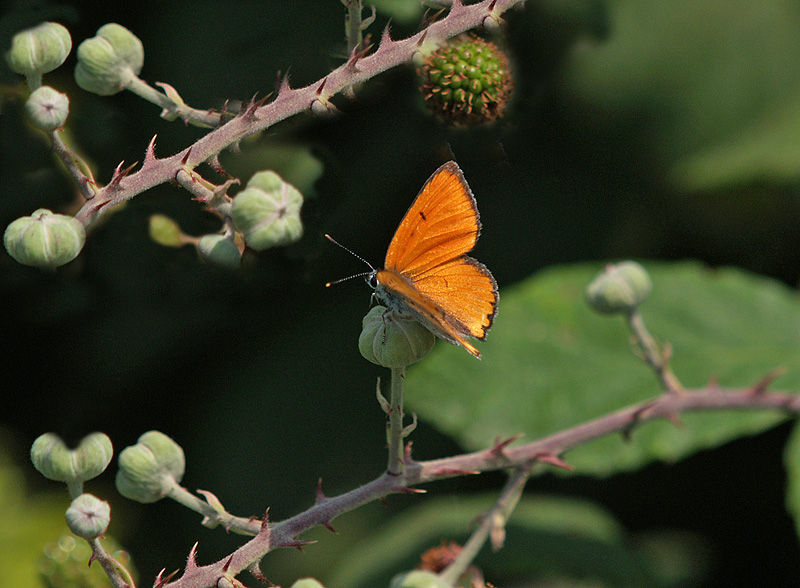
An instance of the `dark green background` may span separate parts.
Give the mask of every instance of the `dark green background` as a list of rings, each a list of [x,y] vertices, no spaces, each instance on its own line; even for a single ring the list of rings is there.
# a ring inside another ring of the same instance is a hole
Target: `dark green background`
[[[344,116],[322,122],[303,114],[269,131],[269,140],[290,140],[310,149],[325,167],[304,208],[305,238],[294,247],[263,253],[248,273],[234,274],[201,265],[192,249],[167,250],[148,241],[147,217],[156,211],[178,218],[187,233],[215,231],[216,221],[174,185],[160,186],[140,196],[93,231],[79,260],[53,275],[17,265],[4,252],[0,258],[3,405],[0,424],[13,433],[15,453],[26,468],[26,446],[40,433],[54,430],[72,442],[94,429],[107,432],[120,450],[145,431],[158,428],[179,441],[188,455],[186,486],[212,490],[233,513],[260,516],[267,506],[276,521],[311,505],[318,477],[331,495],[378,476],[384,464],[383,419],[374,397],[375,377],[387,375],[361,358],[355,346],[370,292],[359,280],[325,290],[324,282],[364,270],[360,263],[323,240],[325,231],[378,265],[396,224],[427,176],[444,161],[455,157],[476,195],[485,228],[475,255],[490,268],[502,288],[554,264],[633,257],[665,260],[698,259],[712,266],[733,265],[796,285],[800,276],[800,210],[795,175],[768,173],[757,166],[731,181],[682,182],[679,173],[693,156],[742,133],[800,87],[800,68],[781,40],[800,38],[800,24],[788,2],[751,3],[753,27],[721,1],[641,3],[641,48],[615,62],[617,76],[580,59],[581,52],[614,45],[621,2],[529,2],[508,16],[507,43],[514,62],[516,90],[507,118],[490,128],[451,131],[424,114],[410,68],[392,70],[358,89],[356,100],[337,99]],[[42,20],[57,20],[70,28],[75,45],[108,21],[120,22],[142,39],[145,49],[144,80],[170,82],[190,105],[204,108],[273,91],[277,72],[289,72],[294,87],[313,82],[342,61],[344,9],[338,0],[283,2],[118,2],[104,6],[19,2],[7,7],[0,20],[0,39],[6,48],[13,32]],[[787,427],[670,465],[604,480],[539,478],[529,488],[592,497],[610,508],[631,532],[667,527],[699,532],[712,546],[712,572],[706,586],[795,586],[800,579],[797,537],[782,506],[783,481],[779,455]],[[71,133],[104,182],[119,161],[140,161],[151,137],[158,133],[157,154],[169,155],[191,144],[203,131],[158,118],[158,108],[125,94],[103,99],[80,91],[71,79],[74,52],[65,66],[45,80],[71,96]],[[46,145],[20,121],[18,104],[6,102],[0,120],[0,225],[41,207],[68,208],[73,192],[47,153]],[[240,542],[240,538],[197,527],[198,517],[169,503],[143,507],[125,503],[115,535],[132,551],[146,585],[160,568],[180,568],[193,541],[200,540],[200,562],[216,560]],[[460,449],[423,423],[413,438],[417,458],[445,456]],[[431,492],[495,487],[499,476],[432,486]],[[119,505],[107,472],[96,492]],[[393,22],[395,38],[414,32],[416,23]],[[387,514],[414,502],[401,496],[388,501]],[[0,81],[8,86],[19,81],[3,66]],[[31,489],[51,487],[31,474]],[[648,35],[653,30],[667,31],[662,40]],[[308,548],[308,559],[327,546]],[[753,29],[751,39],[733,32]],[[375,35],[387,20],[379,15]]]

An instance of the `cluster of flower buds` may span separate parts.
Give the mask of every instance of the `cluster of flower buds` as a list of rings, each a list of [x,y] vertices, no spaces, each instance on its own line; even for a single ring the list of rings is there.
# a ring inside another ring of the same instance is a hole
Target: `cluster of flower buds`
[[[69,32],[63,25],[52,22],[45,22],[35,27],[19,32],[12,38],[11,47],[6,54],[6,59],[10,69],[16,73],[26,76],[33,88],[38,87],[42,74],[52,71],[64,63],[72,48],[72,40]]]
[[[37,470],[48,479],[66,483],[74,498],[66,513],[67,525],[74,534],[85,539],[92,539],[104,534],[110,522],[110,507],[108,503],[91,494],[83,493],[82,488],[83,483],[100,475],[108,466],[113,456],[113,447],[109,437],[102,433],[94,433],[84,438],[75,449],[69,449],[59,437],[53,433],[42,434],[35,440],[31,448],[31,459]]]
[[[141,71],[144,61],[144,50],[140,39],[123,26],[115,23],[109,23],[99,28],[95,37],[85,40],[78,46],[77,53],[78,62],[74,73],[77,84],[84,90],[103,96],[113,95],[123,90],[133,82]]]
[[[173,439],[158,431],[150,431],[140,436],[136,444],[125,449],[120,454],[118,460],[119,469],[116,478],[116,489],[125,497],[143,503],[154,503],[166,496],[182,479],[185,469],[185,458],[183,450]]]
[[[274,171],[262,171],[253,175],[244,189],[234,197],[231,213],[236,229],[241,232],[248,247],[260,252],[272,247],[287,245],[301,239],[303,228],[300,214],[304,199],[299,190],[284,180]]]

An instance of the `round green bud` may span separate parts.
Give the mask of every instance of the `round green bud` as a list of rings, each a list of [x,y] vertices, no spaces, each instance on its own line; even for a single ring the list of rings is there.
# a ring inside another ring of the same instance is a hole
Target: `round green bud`
[[[299,240],[303,232],[303,226],[299,215],[303,204],[303,195],[292,185],[285,181],[274,171],[262,171],[253,175],[245,188],[234,197],[231,213],[235,226],[242,234],[247,245],[258,252],[272,247],[286,245]]]
[[[609,265],[595,277],[587,287],[586,292],[587,301],[594,310],[602,314],[631,313],[648,297],[652,289],[652,283],[648,273],[640,264],[630,261]]]
[[[67,95],[47,86],[42,86],[32,92],[25,104],[25,110],[31,123],[40,130],[51,132],[61,128],[65,123],[69,113],[69,99]]]
[[[400,368],[418,361],[427,355],[435,343],[435,336],[418,321],[383,306],[374,306],[362,320],[362,331],[359,337],[359,349],[363,357],[372,363],[389,368]]]
[[[113,446],[108,436],[103,433],[95,432],[83,438],[76,449],[69,449],[60,437],[54,433],[47,433],[40,436],[35,440],[31,448],[31,459],[36,469],[48,479],[67,483],[84,482],[94,478],[106,469],[113,456]]]
[[[62,24],[51,22],[44,22],[35,27],[17,33],[12,39],[11,48],[6,54],[6,59],[11,69],[16,73],[28,76],[39,75],[52,71],[64,63],[72,48],[72,40],[69,32]]]
[[[118,460],[119,469],[116,478],[116,485],[120,494],[132,500],[144,503],[151,503],[160,500],[182,479],[185,468],[185,457],[182,448],[169,437],[158,431],[150,431],[140,436],[136,445],[125,448],[120,454]]]
[[[4,245],[9,254],[18,262],[24,265],[39,267],[59,267],[75,259],[83,248],[86,236],[82,223],[71,216],[56,214],[46,209],[38,209],[30,216],[19,218],[9,224],[4,233]]]
[[[241,265],[241,253],[232,238],[226,237],[220,234],[210,234],[202,237],[197,246],[198,251],[202,259],[210,264],[231,269],[239,269]]]
[[[304,578],[296,581],[292,584],[290,588],[326,588],[319,581],[313,578]]]
[[[159,214],[150,215],[149,222],[149,234],[151,239],[155,242],[166,247],[182,247],[185,243],[181,229],[177,222],[167,216]]]
[[[115,23],[109,23],[99,28],[95,37],[84,40],[78,47],[77,54],[78,62],[74,73],[77,84],[84,90],[97,94],[106,96],[115,94],[125,89],[140,72],[143,66],[144,52],[141,40],[123,26]]]
[[[110,506],[108,502],[102,500],[91,494],[85,493],[74,499],[66,512],[66,519],[69,529],[76,535],[85,539],[93,539],[104,534],[108,527],[110,520]]]
[[[403,573],[398,575],[393,578],[390,584],[390,588],[452,588],[452,586],[446,582],[436,574],[427,570],[414,570],[409,572]]]

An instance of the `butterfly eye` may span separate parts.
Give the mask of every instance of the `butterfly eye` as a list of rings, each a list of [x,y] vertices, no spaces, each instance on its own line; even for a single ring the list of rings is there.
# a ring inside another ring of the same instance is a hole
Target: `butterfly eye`
[[[377,276],[377,272],[373,271],[365,275],[365,280],[369,286],[373,289],[377,289],[378,285]]]

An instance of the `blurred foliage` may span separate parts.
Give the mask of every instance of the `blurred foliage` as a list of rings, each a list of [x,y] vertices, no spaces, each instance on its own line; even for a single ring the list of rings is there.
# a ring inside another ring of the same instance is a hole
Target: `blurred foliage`
[[[482,349],[486,365],[476,363],[460,349],[442,344],[428,360],[412,367],[407,378],[407,402],[414,411],[473,450],[490,447],[495,439],[522,434],[534,440],[660,394],[659,384],[651,369],[633,353],[623,317],[603,317],[590,310],[584,299],[585,288],[597,272],[596,264],[551,268],[502,292],[504,319],[493,331]],[[655,285],[651,296],[639,308],[650,332],[673,348],[672,368],[685,387],[702,386],[713,379],[721,386],[745,387],[755,384],[778,366],[788,372],[774,386],[790,390],[800,388],[800,296],[781,284],[732,269],[709,270],[695,263],[671,264],[645,263]],[[713,411],[681,415],[682,428],[665,421],[641,425],[628,441],[621,435],[605,436],[566,453],[566,460],[581,474],[607,475],[640,468],[655,459],[677,461],[695,452],[764,430],[787,417],[772,411]]]
[[[344,116],[321,121],[302,114],[243,144],[241,158],[223,153],[223,165],[245,176],[261,165],[283,167],[288,179],[313,196],[302,210],[306,229],[304,240],[287,249],[260,255],[244,275],[232,275],[201,264],[192,248],[162,249],[148,239],[147,220],[155,212],[177,219],[186,233],[201,235],[219,227],[183,190],[165,184],[138,197],[92,232],[85,251],[75,263],[54,275],[20,266],[0,255],[0,330],[5,350],[3,423],[14,435],[20,463],[34,437],[51,429],[73,442],[92,430],[105,430],[119,447],[132,443],[144,430],[160,429],[180,442],[187,454],[186,484],[213,491],[232,512],[282,519],[312,504],[315,485],[322,476],[327,494],[342,492],[377,475],[385,465],[383,415],[374,401],[375,376],[381,373],[361,359],[355,343],[369,302],[369,289],[353,282],[325,290],[324,283],[365,269],[324,240],[325,231],[378,266],[394,228],[424,180],[445,160],[456,159],[477,197],[484,229],[475,255],[491,269],[503,290],[495,329],[481,349],[486,358],[479,363],[442,343],[436,354],[465,356],[456,369],[496,374],[504,365],[509,379],[517,361],[526,361],[524,385],[559,390],[558,379],[544,381],[547,362],[566,361],[567,343],[581,344],[580,369],[548,365],[547,377],[572,376],[577,401],[553,393],[554,413],[578,421],[582,411],[594,413],[649,396],[657,390],[652,375],[629,353],[620,321],[585,316],[576,304],[574,329],[564,329],[568,306],[549,298],[562,314],[518,316],[536,297],[570,275],[572,301],[580,298],[580,277],[593,274],[605,259],[698,260],[709,267],[731,266],[796,286],[800,280],[800,200],[797,198],[795,132],[800,70],[800,8],[789,0],[526,0],[525,7],[507,14],[504,40],[511,54],[517,82],[507,118],[493,127],[445,129],[423,111],[411,68],[397,68],[357,88],[355,100],[335,99]],[[38,21],[59,20],[71,30],[75,46],[107,21],[118,21],[139,35],[146,47],[142,77],[171,84],[196,108],[217,108],[274,91],[278,72],[288,73],[293,87],[313,82],[342,62],[344,47],[344,6],[337,0],[99,3],[16,0],[0,16],[0,45],[7,47],[11,34]],[[535,480],[558,491],[594,493],[613,512],[627,512],[625,526],[634,530],[665,526],[665,519],[684,517],[680,523],[709,539],[713,571],[706,585],[766,585],[771,577],[800,583],[796,536],[780,500],[784,474],[767,457],[779,454],[788,427],[737,445],[697,454],[679,466],[652,466],[593,485],[585,479]],[[745,385],[777,364],[797,365],[783,355],[796,319],[794,296],[741,270],[719,272],[731,289],[726,294],[698,266],[646,264],[685,289],[661,281],[644,311],[653,332],[676,345],[676,371],[693,385],[716,375],[730,385]],[[146,145],[157,134],[156,154],[176,153],[203,135],[200,130],[159,119],[158,109],[129,95],[101,98],[76,89],[71,73],[74,55],[45,81],[68,94],[72,109],[68,135],[94,164],[103,182],[120,161],[141,162]],[[0,124],[0,226],[39,207],[74,211],[74,191],[49,155],[47,146],[20,117],[19,79],[0,66],[2,124]],[[198,518],[165,502],[132,511],[126,539],[144,579],[182,566],[193,542],[200,540],[201,564],[229,553],[242,539],[197,526]],[[456,440],[428,425],[468,409],[467,394],[428,408],[413,438],[415,455],[421,459],[460,451],[458,443],[479,443],[491,436],[489,420],[475,423],[481,434]],[[376,39],[390,17],[393,38],[411,34],[419,27],[398,13],[410,4],[376,2],[379,17],[369,31]],[[513,333],[517,324],[553,329],[561,336],[542,358],[511,340],[517,335],[527,341],[538,333]],[[387,508],[351,513],[353,541],[411,500],[392,498]],[[665,433],[680,441],[657,452],[674,458],[723,439],[700,443],[689,432],[696,428]],[[264,572],[283,585],[304,574],[311,556]],[[437,491],[493,488],[500,482],[491,476],[437,485]],[[345,553],[353,544],[324,534],[325,541],[306,554]],[[2,517],[0,531],[36,529],[40,518]],[[16,542],[17,563],[38,552],[46,538]],[[733,334],[731,312],[768,312]],[[541,269],[580,261],[588,264],[537,276],[531,284],[509,289]],[[615,370],[614,387],[601,389],[590,372]],[[737,414],[727,435],[759,430],[765,422],[743,427]],[[785,335],[769,344],[760,322]],[[25,487],[18,478],[7,486],[26,501]],[[756,294],[764,290],[776,306],[759,305]],[[698,311],[701,299],[725,306]],[[724,492],[713,491],[721,476],[728,480]],[[63,511],[48,518],[60,530]],[[211,169],[200,168],[209,178],[219,180]]]
[[[35,491],[26,482],[23,465],[16,463],[16,449],[9,431],[4,426],[0,431],[0,502],[3,506],[3,514],[0,520],[0,573],[4,585],[22,588],[40,588],[39,565],[45,544],[58,538],[67,531],[64,514],[69,502],[64,486],[59,484],[59,490]]]
[[[531,495],[523,498],[506,525],[506,540],[503,548],[495,553],[487,546],[475,561],[486,579],[496,585],[511,585],[518,578],[531,578],[540,581],[594,581],[599,586],[640,587],[662,587],[694,584],[702,576],[704,565],[701,545],[691,538],[664,533],[641,542],[624,531],[611,514],[594,504],[570,498]],[[433,498],[405,512],[368,534],[343,557],[326,580],[326,586],[364,588],[387,585],[391,576],[401,570],[417,567],[421,553],[445,541],[454,540],[463,544],[481,513],[491,506],[496,495],[473,495],[459,497]],[[672,563],[669,571],[656,561],[656,553],[671,549]],[[675,574],[676,567],[682,569],[682,574]],[[672,584],[678,577],[683,584]]]

